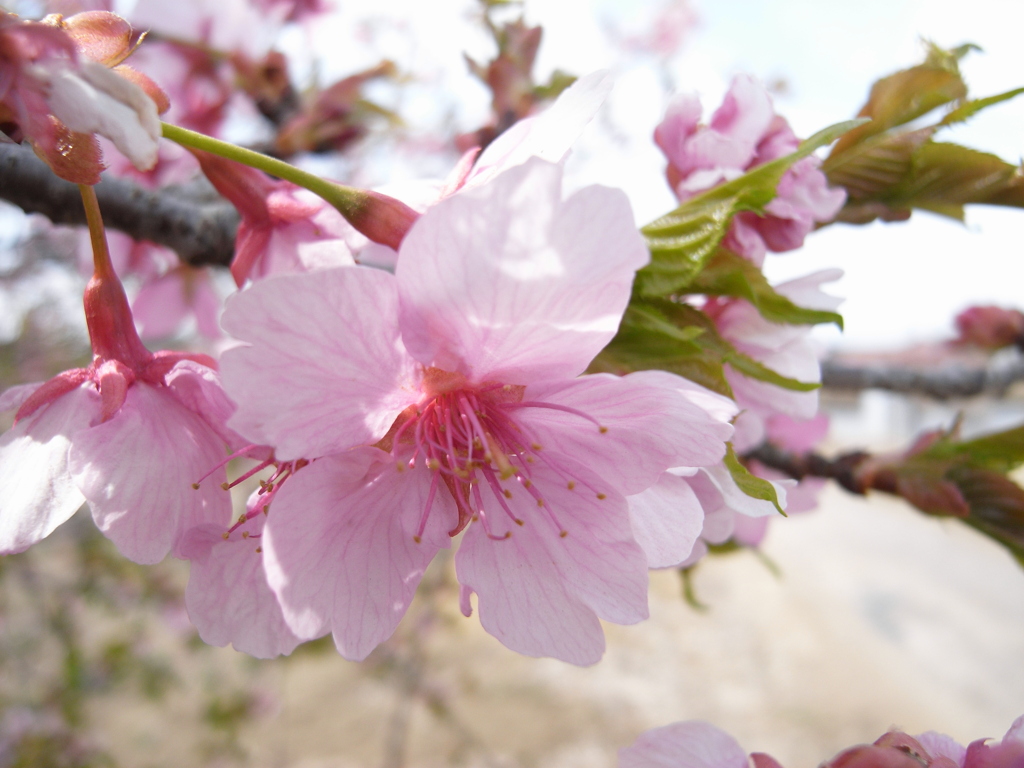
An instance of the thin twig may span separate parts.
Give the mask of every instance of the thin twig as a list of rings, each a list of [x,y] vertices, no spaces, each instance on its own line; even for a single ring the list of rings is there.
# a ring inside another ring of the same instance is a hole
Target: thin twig
[[[182,260],[194,266],[208,264],[228,266],[233,256],[235,235],[239,219],[234,207],[220,198],[195,188],[191,189],[169,187],[159,191],[148,190],[127,179],[105,178],[95,188],[106,226],[130,234],[135,239],[153,242],[174,249]],[[59,178],[26,146],[0,142],[0,197],[27,212],[43,214],[55,224],[85,224],[85,214],[76,185]]]
[[[938,400],[983,395],[1003,396],[1013,383],[1024,380],[1024,359],[1017,359],[1005,364],[980,367],[968,367],[962,364],[948,365],[931,369],[917,367],[890,365],[852,365],[833,360],[822,361],[822,385],[827,389],[854,391],[869,389],[880,389],[909,394],[921,394]]]

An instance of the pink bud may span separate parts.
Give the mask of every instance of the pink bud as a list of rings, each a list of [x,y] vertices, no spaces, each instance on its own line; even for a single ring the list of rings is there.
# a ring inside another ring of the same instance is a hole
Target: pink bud
[[[1024,313],[1013,309],[1005,309],[995,306],[974,306],[960,313],[955,320],[959,335],[958,342],[971,344],[992,350],[1012,345],[1024,346]]]

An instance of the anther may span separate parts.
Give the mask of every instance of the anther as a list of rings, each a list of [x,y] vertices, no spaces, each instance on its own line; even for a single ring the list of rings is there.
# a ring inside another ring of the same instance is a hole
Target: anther
[[[608,428],[604,426],[599,426],[599,433],[604,434],[608,433]]]
[[[576,485],[575,481],[570,480],[567,485],[568,490],[574,490],[576,486]]]
[[[524,526],[524,521],[520,519],[516,518],[514,522],[521,527]]]
[[[241,514],[236,522],[240,523],[238,524],[245,523],[248,519],[246,514]]]
[[[245,539],[249,538],[249,532],[247,531],[243,531],[242,534],[241,533],[243,539]]]
[[[415,535],[414,534],[413,539],[415,543],[419,544],[423,541],[419,535]]]
[[[560,538],[564,538],[567,537],[568,533],[566,530],[562,530],[559,534]]]
[[[261,546],[260,546],[256,548],[255,552],[259,554],[260,553],[263,551]]]
[[[198,483],[192,483],[192,488],[195,490],[199,490],[200,488],[200,484]]]
[[[505,497],[509,499],[511,499],[513,495],[511,491],[507,489],[503,489],[502,492]]]
[[[531,443],[531,449],[535,451],[539,451],[542,450],[542,446],[538,443],[535,442]]]
[[[225,532],[221,535],[224,540],[228,540],[230,536],[230,534],[229,532]]]
[[[230,484],[227,482],[222,482],[220,485],[221,489],[226,491],[230,489]],[[198,488],[198,485],[194,486],[194,487]]]
[[[606,494],[602,493],[598,493],[596,497],[600,500],[603,500],[607,498]]]
[[[544,507],[544,500],[538,497],[537,502],[537,506],[540,507]]]

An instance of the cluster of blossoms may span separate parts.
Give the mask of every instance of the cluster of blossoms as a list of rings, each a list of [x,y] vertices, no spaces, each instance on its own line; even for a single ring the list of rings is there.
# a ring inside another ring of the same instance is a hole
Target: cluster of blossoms
[[[979,739],[964,747],[949,736],[931,731],[913,737],[898,730],[889,731],[871,744],[854,746],[821,763],[821,768],[1018,768],[1024,764],[1024,715],[1013,723],[1001,741]],[[731,735],[710,724],[699,720],[676,723],[644,733],[629,747],[621,749],[619,755],[619,768],[751,768],[783,768],[774,758],[764,753],[747,754]]]
[[[741,492],[723,460],[730,438],[741,451],[770,436],[820,434],[814,393],[784,393],[727,371],[736,402],[665,371],[587,375],[588,365],[617,332],[636,274],[651,258],[621,191],[595,186],[564,195],[562,161],[607,94],[609,79],[600,73],[581,79],[544,113],[522,120],[482,151],[471,150],[443,184],[426,184],[408,194],[411,207],[378,193],[363,193],[355,219],[288,183],[207,152],[152,147],[139,166],[152,184],[196,165],[241,214],[232,273],[240,289],[227,303],[220,325],[234,340],[217,362],[207,356],[146,350],[113,265],[97,219],[90,224],[93,273],[84,302],[94,357],[92,365],[4,393],[0,407],[16,411],[14,427],[0,439],[0,479],[18,489],[0,500],[0,552],[19,552],[47,535],[87,500],[98,527],[131,559],[150,564],[170,554],[193,562],[186,605],[203,639],[265,657],[291,652],[299,643],[331,633],[342,655],[361,660],[396,630],[430,561],[459,537],[455,565],[464,615],[476,605],[484,628],[519,653],[589,665],[604,653],[601,619],[628,625],[647,618],[647,569],[686,566],[729,537],[756,545],[775,506]],[[674,107],[657,133],[681,199],[795,148],[796,140],[753,81],[739,80],[709,127],[697,127],[691,101]],[[714,299],[703,308],[736,348],[788,376],[814,381],[818,370],[802,330],[769,325],[744,301]],[[791,247],[842,201],[808,160],[793,168],[768,219],[737,222],[728,242],[749,242],[755,229],[770,248]],[[96,11],[46,25],[4,20],[9,39],[95,28],[120,34],[117,59],[127,55],[131,27],[112,14]],[[188,77],[173,95],[181,122],[210,129],[222,119],[223,100],[199,98]],[[777,289],[805,307],[835,306],[817,287],[836,275],[821,273]],[[185,267],[154,273],[149,296],[197,290]],[[47,146],[31,120],[62,112],[53,93],[18,120],[37,147]],[[228,488],[264,470],[269,472],[240,515],[232,511]],[[240,456],[256,461],[256,466],[230,484],[224,467]],[[81,72],[82,46],[68,49],[60,72]],[[25,56],[12,60],[10,83],[35,70]],[[121,143],[105,124],[67,123]],[[148,117],[156,120],[157,104],[140,89]],[[282,15],[301,10],[279,2]],[[784,505],[787,484],[775,484]]]
[[[665,118],[655,131],[655,140],[668,159],[667,179],[681,203],[766,163],[796,151],[799,141],[784,118],[775,113],[770,96],[762,84],[750,76],[737,76],[707,125],[700,123],[702,108],[696,95],[680,95],[670,104]],[[743,211],[735,216],[721,246],[760,267],[768,252],[783,252],[799,248],[814,225],[832,220],[846,201],[846,192],[830,187],[814,156],[799,161],[784,174],[763,216]],[[735,421],[734,446],[739,453],[754,449],[766,440],[788,450],[803,452],[812,449],[827,434],[828,419],[818,411],[818,391],[794,391],[751,378],[726,365],[725,374],[740,412]],[[782,325],[766,321],[755,306],[745,299],[711,297],[700,306],[722,336],[738,350],[786,377],[808,383],[821,382],[818,354],[809,339],[810,326]],[[750,520],[749,499],[739,495],[744,507],[706,521],[701,540],[715,545],[730,540],[745,546],[756,546],[766,533],[767,515]],[[774,290],[800,307],[834,311],[842,301],[820,290],[822,285],[840,279],[842,271],[832,268],[774,286]],[[754,464],[754,472],[773,482],[782,499],[789,495],[788,513],[814,509],[822,481],[812,478],[795,485],[773,470]]]

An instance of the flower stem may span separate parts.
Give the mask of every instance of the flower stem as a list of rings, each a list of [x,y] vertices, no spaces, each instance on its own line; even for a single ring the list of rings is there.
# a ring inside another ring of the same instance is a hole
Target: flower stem
[[[85,210],[93,255],[95,273],[107,277],[114,273],[105,236],[104,227],[97,197],[93,186],[80,184],[79,188]]]
[[[398,200],[376,192],[345,186],[326,180],[278,159],[186,129],[162,122],[162,132],[164,137],[186,147],[199,150],[258,169],[311,191],[338,210],[355,229],[373,241],[398,250],[403,238],[420,214]]]
[[[164,137],[181,145],[205,151],[258,169],[311,191],[336,208],[347,219],[357,216],[365,203],[366,192],[331,182],[278,159],[190,130],[163,122],[162,133]]]

